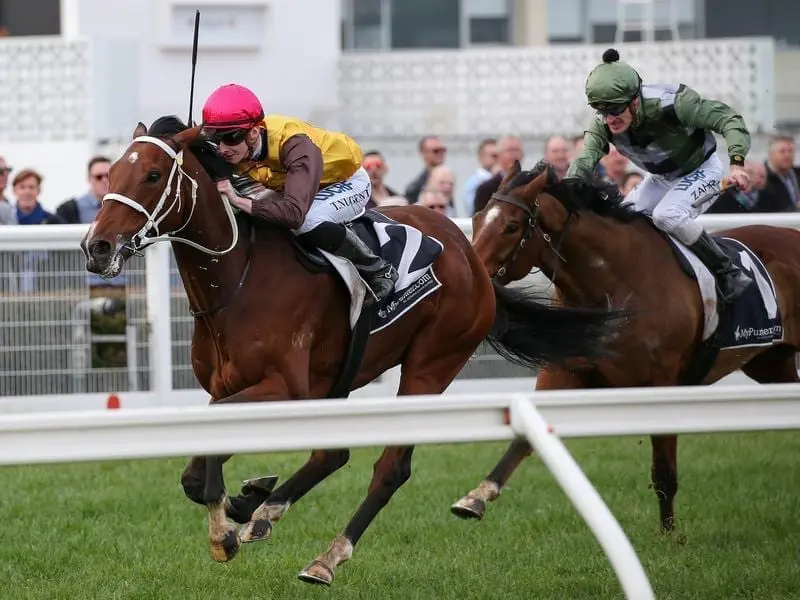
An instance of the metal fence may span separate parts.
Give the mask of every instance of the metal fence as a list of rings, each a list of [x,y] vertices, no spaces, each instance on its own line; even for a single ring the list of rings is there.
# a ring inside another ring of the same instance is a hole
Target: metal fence
[[[78,249],[18,250],[0,250],[0,396],[24,396],[73,393],[147,391],[151,389],[145,262],[143,258],[135,257],[128,262],[125,272],[126,281],[118,298],[107,295],[107,289],[90,287],[82,253]],[[190,351],[194,323],[173,256],[170,251],[170,290],[172,381],[175,390],[200,389],[191,368]],[[536,375],[532,371],[512,365],[498,356],[487,346],[481,346],[460,374],[459,378],[528,377]]]

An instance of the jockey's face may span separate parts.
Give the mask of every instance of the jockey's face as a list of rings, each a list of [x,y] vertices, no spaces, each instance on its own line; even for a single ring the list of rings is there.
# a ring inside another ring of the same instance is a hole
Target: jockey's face
[[[639,104],[639,100],[637,97],[627,105],[612,106],[602,110],[597,110],[603,121],[608,127],[612,134],[617,135],[623,133],[628,130],[633,122],[635,114]]]
[[[251,156],[259,136],[259,128],[256,127],[248,129],[239,129],[220,133],[214,136],[218,144],[218,154],[231,164],[237,164],[247,159]]]

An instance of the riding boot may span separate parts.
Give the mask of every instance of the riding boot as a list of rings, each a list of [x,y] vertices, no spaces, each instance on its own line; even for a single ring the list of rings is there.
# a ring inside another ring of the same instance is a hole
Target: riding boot
[[[737,267],[722,250],[708,233],[704,231],[696,242],[688,246],[711,271],[715,275],[723,302],[729,304],[739,297],[752,282],[751,278]]]
[[[389,296],[398,278],[398,274],[393,265],[374,253],[349,227],[345,227],[346,233],[340,246],[331,252],[351,261],[370,286],[378,301],[381,302]]]

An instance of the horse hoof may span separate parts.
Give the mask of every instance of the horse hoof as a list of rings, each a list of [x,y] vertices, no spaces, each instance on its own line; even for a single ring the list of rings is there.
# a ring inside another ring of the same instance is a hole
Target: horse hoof
[[[242,526],[239,536],[242,543],[248,543],[265,540],[271,538],[272,524],[268,519],[255,519]]]
[[[211,542],[211,553],[212,559],[218,562],[227,562],[233,559],[237,553],[241,544],[239,537],[235,529],[230,529],[220,542]]]
[[[333,570],[318,560],[314,560],[298,574],[298,579],[306,583],[329,586],[333,582],[334,576]]]
[[[473,519],[480,520],[484,517],[486,510],[486,505],[485,501],[467,496],[465,496],[451,506],[451,512],[458,517],[465,519]]]

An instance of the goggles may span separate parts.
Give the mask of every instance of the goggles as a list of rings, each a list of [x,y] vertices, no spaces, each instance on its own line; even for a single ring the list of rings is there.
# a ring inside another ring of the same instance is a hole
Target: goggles
[[[234,129],[208,129],[203,132],[206,137],[212,142],[219,144],[223,144],[227,146],[234,146],[243,142],[249,130],[248,128],[238,128]]]
[[[616,103],[610,103],[596,102],[590,104],[590,107],[596,111],[601,115],[606,116],[604,115],[619,116],[629,107],[629,103],[624,103],[620,104]]]

